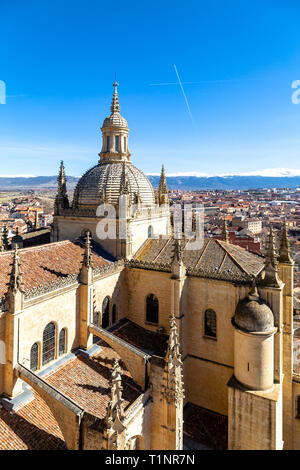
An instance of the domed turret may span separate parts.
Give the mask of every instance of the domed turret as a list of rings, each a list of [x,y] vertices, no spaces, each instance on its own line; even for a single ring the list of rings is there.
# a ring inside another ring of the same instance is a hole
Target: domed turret
[[[254,287],[250,293],[246,298],[242,300],[238,303],[233,321],[235,326],[243,331],[248,332],[268,332],[274,329],[274,318],[273,313],[269,306],[259,297],[256,287]]]
[[[274,336],[276,329],[274,326],[274,315],[270,308],[259,295],[255,283],[247,297],[238,303],[232,322],[235,328],[234,333],[234,374],[237,380],[247,388],[254,390],[265,390],[271,388],[274,382]]]

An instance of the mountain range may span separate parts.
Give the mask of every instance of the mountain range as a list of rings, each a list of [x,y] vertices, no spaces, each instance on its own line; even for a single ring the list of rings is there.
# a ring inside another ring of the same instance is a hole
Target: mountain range
[[[300,188],[300,170],[293,170],[281,168],[277,169],[263,170],[257,172],[253,172],[231,175],[227,174],[213,176],[194,172],[192,173],[183,173],[167,174],[168,189],[195,190],[205,189],[210,190],[216,189],[221,190],[239,190],[269,188]],[[5,190],[28,189],[55,189],[57,186],[57,176],[10,175],[0,176],[0,189]],[[80,178],[73,176],[67,176],[68,189],[73,189]],[[158,187],[160,174],[147,174],[148,177],[154,187]]]

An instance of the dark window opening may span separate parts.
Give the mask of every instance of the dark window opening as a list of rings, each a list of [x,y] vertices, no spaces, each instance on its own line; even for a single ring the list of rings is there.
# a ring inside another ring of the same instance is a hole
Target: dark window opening
[[[117,311],[116,304],[113,304],[112,311],[112,324],[116,323],[117,319]]]
[[[146,321],[149,322],[154,323],[158,323],[159,313],[159,305],[157,297],[156,297],[152,294],[151,294],[147,296],[146,303]]]
[[[67,330],[63,329],[60,331],[59,338],[59,355],[61,355],[65,353],[66,351],[66,331]]]
[[[107,328],[109,325],[109,315],[110,299],[111,298],[107,297],[103,300],[102,307],[102,328]]]
[[[209,336],[215,338],[216,338],[216,314],[213,309],[209,309],[205,311],[204,318],[205,325],[204,326],[204,332],[205,336]]]

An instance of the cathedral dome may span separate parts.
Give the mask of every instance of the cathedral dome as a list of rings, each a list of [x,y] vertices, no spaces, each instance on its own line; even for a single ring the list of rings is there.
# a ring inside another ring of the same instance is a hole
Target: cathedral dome
[[[150,206],[155,205],[155,197],[153,188],[149,180],[145,174],[130,163],[118,162],[101,162],[89,170],[82,176],[77,185],[74,194],[74,200],[73,204],[75,207],[88,208],[95,208],[104,201],[108,203],[118,204],[120,194],[124,193],[124,185],[127,193],[132,204],[138,202]]]
[[[128,124],[125,118],[123,117],[118,113],[114,113],[109,116],[110,117],[105,118],[104,123],[103,121],[102,129],[105,128],[109,128],[113,127],[118,128],[123,128],[128,129]]]
[[[239,302],[236,309],[235,314],[233,321],[235,326],[243,331],[250,332],[269,332],[274,329],[274,316],[272,311],[270,308],[259,296],[256,289],[248,295],[249,296]]]

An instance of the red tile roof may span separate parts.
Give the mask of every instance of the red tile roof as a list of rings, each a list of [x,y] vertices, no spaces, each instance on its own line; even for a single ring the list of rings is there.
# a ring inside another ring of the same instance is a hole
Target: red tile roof
[[[38,394],[34,393],[34,399],[15,411],[10,413],[4,409],[0,409],[0,450],[55,450],[64,445],[64,440],[59,427],[50,410],[46,403],[40,398]]]
[[[72,274],[78,275],[80,270],[82,260],[84,251],[84,247],[78,242],[63,241],[41,246],[27,248],[19,250],[21,265],[21,269],[23,273],[23,278],[24,288],[30,290],[41,285],[46,285]],[[8,252],[0,253],[0,299],[4,296],[7,291],[13,256],[13,252]],[[95,253],[93,253],[93,262],[95,267],[101,267],[109,264],[109,262]]]

